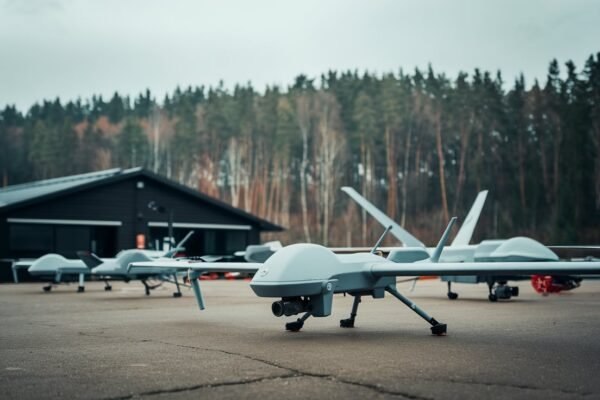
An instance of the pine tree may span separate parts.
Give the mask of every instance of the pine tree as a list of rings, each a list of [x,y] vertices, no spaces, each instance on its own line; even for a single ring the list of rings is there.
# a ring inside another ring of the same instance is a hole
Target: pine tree
[[[129,168],[141,166],[145,166],[148,158],[149,145],[147,138],[144,134],[138,121],[132,117],[126,119],[125,124],[121,132],[117,137],[116,148],[116,161],[117,165],[123,168]]]
[[[120,97],[116,91],[109,102],[106,105],[106,111],[109,121],[114,124],[118,123],[122,121],[126,114],[128,101]]]

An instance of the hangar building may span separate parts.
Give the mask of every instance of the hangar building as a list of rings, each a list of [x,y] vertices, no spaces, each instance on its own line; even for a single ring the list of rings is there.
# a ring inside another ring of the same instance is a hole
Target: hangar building
[[[176,242],[182,239],[191,229],[194,233],[185,246],[187,255],[228,255],[249,245],[259,243],[261,231],[280,231],[284,228],[142,168],[124,169],[114,169],[11,186],[0,189],[0,260],[4,261],[0,266],[0,281],[11,280],[10,265],[7,260],[23,258],[35,258],[48,253],[57,253],[69,258],[75,258],[78,250],[89,250],[103,257],[113,257],[119,250],[143,246],[154,249],[163,249],[168,237],[168,222],[171,211]],[[160,207],[149,208],[151,202]]]

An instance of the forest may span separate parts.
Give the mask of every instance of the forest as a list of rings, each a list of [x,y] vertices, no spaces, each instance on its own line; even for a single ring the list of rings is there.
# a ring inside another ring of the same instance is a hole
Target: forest
[[[474,239],[478,240],[526,235],[548,244],[598,244],[600,238],[600,52],[589,57],[579,69],[573,62],[550,61],[545,80],[529,82],[522,75],[513,82],[504,82],[501,73],[478,70],[450,77],[433,69],[382,73],[329,71],[319,77],[297,76],[287,88],[272,86],[257,90],[249,82],[228,89],[223,83],[215,87],[194,86],[178,88],[160,100],[147,90],[134,97],[117,93],[110,98],[44,100],[25,111],[8,104],[0,111],[0,186],[116,167],[144,167],[286,227],[286,231],[263,239],[280,238],[285,244],[303,240],[333,246],[371,246],[384,230],[341,192],[340,186],[352,186],[429,246],[435,244],[450,217],[464,218],[479,190],[491,190]]]

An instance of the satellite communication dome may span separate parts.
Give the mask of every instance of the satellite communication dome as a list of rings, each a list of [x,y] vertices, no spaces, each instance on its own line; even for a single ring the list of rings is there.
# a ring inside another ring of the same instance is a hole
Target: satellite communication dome
[[[502,259],[502,261],[558,261],[559,259],[555,253],[539,242],[530,238],[524,237],[516,237],[507,240],[491,253],[489,257],[495,259]]]

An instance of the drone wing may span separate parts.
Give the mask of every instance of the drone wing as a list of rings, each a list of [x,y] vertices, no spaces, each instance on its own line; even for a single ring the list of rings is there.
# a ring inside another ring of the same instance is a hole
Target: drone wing
[[[260,263],[231,262],[204,262],[196,260],[184,260],[162,259],[160,260],[142,262],[136,262],[129,264],[128,271],[134,270],[138,268],[151,268],[172,269],[174,273],[180,271],[211,272],[238,272],[255,273],[263,265]]]
[[[193,289],[200,310],[205,310],[205,303],[198,278],[203,272],[236,272],[255,273],[264,264],[258,263],[230,262],[204,262],[196,260],[183,260],[161,259],[160,260],[141,262],[135,262],[128,265],[128,272],[137,268],[141,269],[148,268],[158,268],[164,270],[172,270],[173,273],[187,271],[189,279]]]
[[[426,247],[423,243],[404,229],[374,205],[358,193],[357,191],[350,187],[342,187],[341,189],[357,203],[367,212],[385,227],[392,226],[390,233],[395,237],[402,242],[404,246],[411,247]]]
[[[395,263],[390,261],[371,264],[370,271],[375,276],[427,276],[450,275],[476,275],[480,276],[493,275],[600,275],[600,262],[581,261],[575,262],[504,262],[437,263],[428,261],[413,263]]]

